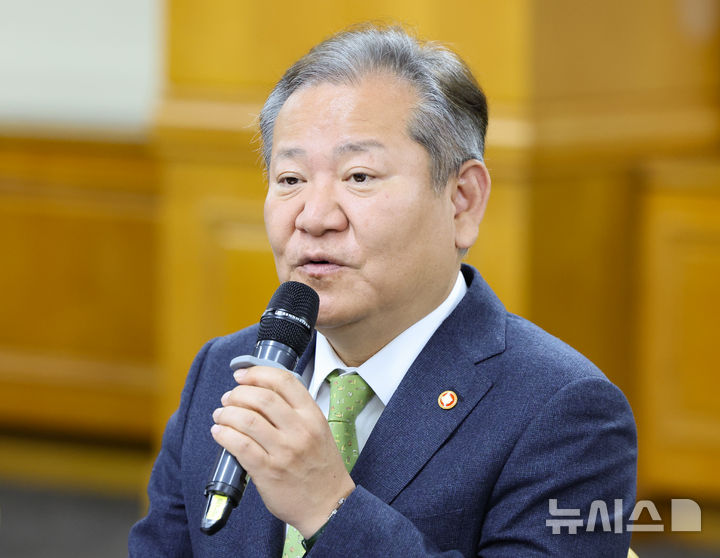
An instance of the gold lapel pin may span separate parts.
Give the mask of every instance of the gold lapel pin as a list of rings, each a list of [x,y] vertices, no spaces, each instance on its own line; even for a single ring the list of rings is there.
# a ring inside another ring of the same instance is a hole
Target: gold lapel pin
[[[438,405],[443,409],[447,410],[452,408],[456,405],[458,401],[458,397],[455,392],[450,390],[446,390],[439,395],[438,400]]]

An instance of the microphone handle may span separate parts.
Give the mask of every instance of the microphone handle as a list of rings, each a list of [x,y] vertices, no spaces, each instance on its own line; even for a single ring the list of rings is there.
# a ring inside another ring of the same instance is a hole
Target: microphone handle
[[[216,460],[211,478],[205,489],[207,501],[200,528],[204,533],[211,535],[217,532],[226,524],[231,512],[238,504],[243,494],[247,484],[247,473],[234,456],[222,447]],[[301,377],[293,371],[298,361],[298,355],[289,347],[275,340],[262,340],[257,342],[253,355],[244,355],[236,357],[231,361],[230,366],[233,372],[243,368],[260,365],[278,368],[293,374],[302,382]]]

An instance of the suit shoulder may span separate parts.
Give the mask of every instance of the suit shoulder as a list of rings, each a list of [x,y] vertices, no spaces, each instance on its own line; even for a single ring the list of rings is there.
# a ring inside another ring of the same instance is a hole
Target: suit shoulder
[[[535,324],[519,316],[508,313],[506,324],[506,345],[505,358],[522,365],[524,380],[530,380],[534,377],[540,382],[548,383],[558,389],[570,383],[585,379],[596,379],[610,382],[600,369],[586,357],[565,342],[547,332]]]
[[[482,368],[493,383],[490,397],[494,398],[504,410],[503,417],[512,417],[511,422],[516,424],[518,433],[524,431],[532,421],[546,413],[565,419],[573,413],[585,416],[599,416],[613,408],[615,420],[622,416],[628,425],[632,424],[632,412],[624,395],[591,361],[569,345],[531,322],[515,315],[507,314],[505,350],[484,362]]]
[[[210,341],[207,351],[207,360],[214,360],[218,359],[226,364],[236,356],[244,354],[252,354],[257,338],[258,324],[253,325],[238,331],[224,336],[218,337]]]
[[[207,342],[196,356],[187,377],[182,398],[187,406],[203,408],[217,404],[218,397],[226,390],[232,388],[233,384],[232,374],[229,364],[232,359],[240,355],[252,353],[257,334],[257,324],[234,333],[213,339]]]

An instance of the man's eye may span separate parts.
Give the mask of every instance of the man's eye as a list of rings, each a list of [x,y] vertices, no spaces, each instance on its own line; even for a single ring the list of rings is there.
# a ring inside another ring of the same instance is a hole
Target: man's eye
[[[356,183],[361,183],[366,182],[369,178],[367,174],[363,173],[353,173],[351,176],[352,180]]]
[[[281,177],[278,181],[278,183],[293,186],[291,185],[296,185],[299,181],[298,177],[292,176],[284,176],[286,177]]]

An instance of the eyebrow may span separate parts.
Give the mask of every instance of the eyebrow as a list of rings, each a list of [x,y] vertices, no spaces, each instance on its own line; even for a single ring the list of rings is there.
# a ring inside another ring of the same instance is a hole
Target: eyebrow
[[[277,159],[285,158],[294,159],[292,158],[302,157],[306,155],[306,150],[299,148],[287,148],[279,150],[276,156]]]
[[[386,146],[377,140],[365,140],[363,141],[345,143],[338,146],[333,150],[335,157],[348,153],[361,152],[368,152],[371,148],[382,149]]]
[[[347,153],[367,152],[371,149],[382,149],[386,146],[378,140],[364,140],[363,141],[349,142],[339,145],[333,149],[333,154],[336,158]],[[307,156],[306,150],[298,147],[280,149],[276,155],[276,159],[290,159],[301,158]]]

